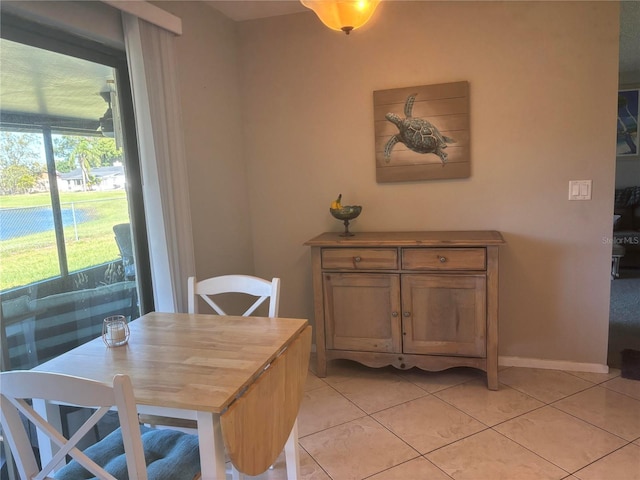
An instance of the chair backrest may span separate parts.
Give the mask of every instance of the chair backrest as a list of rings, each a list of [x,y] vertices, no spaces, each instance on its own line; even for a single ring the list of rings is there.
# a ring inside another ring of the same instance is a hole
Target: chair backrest
[[[45,372],[23,371],[0,372],[2,388],[0,393],[1,411],[0,416],[3,430],[15,460],[21,479],[46,478],[68,454],[98,478],[116,480],[108,473],[78,449],[76,445],[113,406],[117,408],[123,440],[129,478],[147,480],[147,475],[142,442],[137,417],[136,407],[132,384],[127,375],[116,375],[113,380],[113,386],[83,378]],[[92,408],[96,408],[95,413],[67,440],[30,405],[27,400],[33,400],[34,405],[41,400]],[[49,463],[39,468],[26,430],[21,418],[20,412],[49,438],[60,447]]]
[[[199,281],[194,277],[188,277],[188,313],[198,313],[198,298],[202,298],[218,315],[228,315],[213,299],[216,295],[231,293],[239,293],[257,297],[255,301],[241,316],[250,316],[260,305],[269,300],[268,317],[277,317],[279,309],[280,279],[275,277],[270,281],[258,277],[246,275],[224,275]]]
[[[134,257],[133,248],[131,230],[130,223],[123,223],[121,224],[117,224],[113,226],[116,243],[118,247],[123,258],[130,258],[132,262]]]
[[[239,471],[249,475],[258,475],[267,470],[275,461],[282,451],[296,420],[303,397],[311,347],[311,326],[307,326],[303,332],[265,369],[254,383],[235,400],[221,416],[221,426],[226,449],[232,463]]]
[[[115,224],[113,228],[116,243],[119,249],[122,259],[122,264],[125,271],[125,276],[128,280],[135,276],[135,261],[133,248],[131,227],[129,223]]]

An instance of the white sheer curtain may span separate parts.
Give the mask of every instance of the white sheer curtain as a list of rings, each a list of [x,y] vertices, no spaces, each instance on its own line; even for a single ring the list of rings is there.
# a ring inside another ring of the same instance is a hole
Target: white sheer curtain
[[[174,48],[174,34],[122,11],[125,42],[131,80],[143,184],[143,190],[154,294],[155,310],[165,312],[186,312],[186,298],[187,278],[195,273],[195,268],[186,164]]]

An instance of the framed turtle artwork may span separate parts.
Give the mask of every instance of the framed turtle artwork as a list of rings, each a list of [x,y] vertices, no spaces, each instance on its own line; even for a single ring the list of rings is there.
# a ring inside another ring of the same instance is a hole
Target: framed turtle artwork
[[[470,177],[469,88],[467,81],[373,91],[376,164],[376,179],[378,183],[460,178]]]

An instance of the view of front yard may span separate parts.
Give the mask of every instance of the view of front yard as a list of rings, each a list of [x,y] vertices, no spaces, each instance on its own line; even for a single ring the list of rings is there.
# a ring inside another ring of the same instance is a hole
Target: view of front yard
[[[42,231],[42,225],[48,225],[34,216],[34,212],[46,210],[51,217],[50,197],[48,192],[41,193],[0,196],[0,290],[4,291],[60,275],[57,250],[53,225]],[[123,189],[111,191],[61,192],[60,199],[64,222],[64,233],[69,272],[73,272],[119,259],[120,255],[114,236],[113,225],[129,222],[126,194]]]

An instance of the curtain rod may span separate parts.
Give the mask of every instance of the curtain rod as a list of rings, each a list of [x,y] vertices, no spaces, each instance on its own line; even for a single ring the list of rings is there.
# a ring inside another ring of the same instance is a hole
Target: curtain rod
[[[160,8],[145,1],[102,0],[103,2],[117,9],[133,15],[173,33],[177,35],[182,35],[182,19]]]

